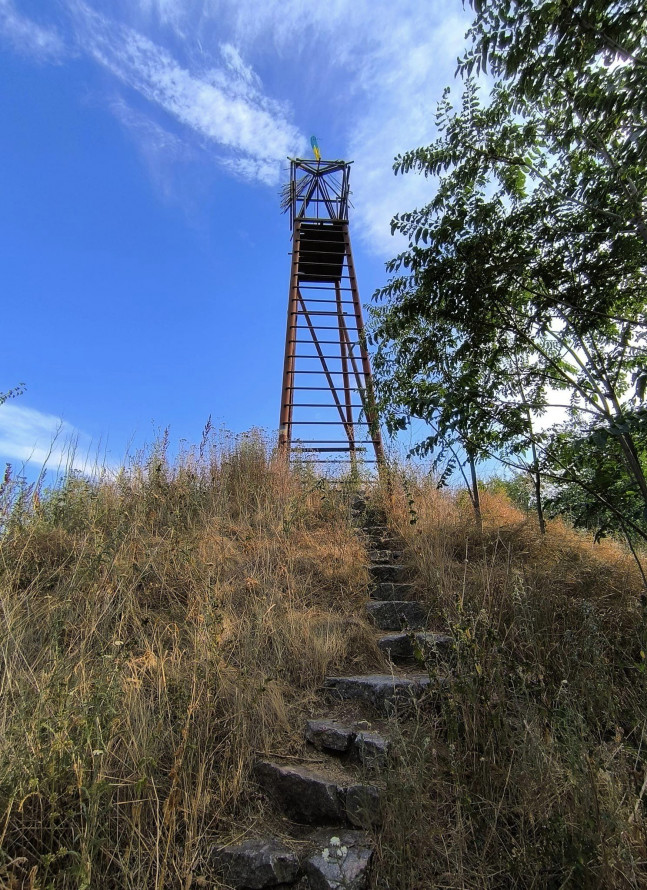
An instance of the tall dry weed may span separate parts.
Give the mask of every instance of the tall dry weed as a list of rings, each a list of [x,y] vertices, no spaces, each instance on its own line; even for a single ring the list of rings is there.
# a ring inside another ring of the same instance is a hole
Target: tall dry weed
[[[378,657],[369,630],[357,616],[367,584],[365,556],[348,523],[348,501],[316,478],[295,474],[271,459],[263,439],[252,433],[223,449],[205,442],[171,464],[164,439],[116,478],[93,481],[70,475],[52,491],[15,498],[3,516],[0,557],[0,886],[44,888],[182,888],[211,879],[208,850],[215,835],[243,833],[264,819],[263,804],[249,778],[252,764],[261,753],[297,751],[305,714],[327,671],[368,665]]]
[[[415,888],[637,888],[647,886],[647,826],[645,807],[647,780],[647,639],[640,573],[622,545],[608,541],[598,544],[559,521],[550,522],[545,536],[501,495],[482,492],[483,533],[476,529],[468,499],[460,492],[438,491],[431,480],[413,477],[382,492],[382,501],[407,544],[407,556],[437,628],[452,634],[451,654],[427,663],[433,690],[410,728],[392,727],[401,735],[396,766],[389,777],[390,816],[382,840],[382,887]]]

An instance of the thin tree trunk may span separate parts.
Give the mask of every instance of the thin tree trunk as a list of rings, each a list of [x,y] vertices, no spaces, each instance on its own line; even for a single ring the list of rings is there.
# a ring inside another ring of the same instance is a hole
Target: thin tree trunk
[[[617,438],[624,458],[626,467],[629,475],[633,477],[637,484],[644,502],[647,507],[647,480],[644,473],[633,437],[630,433],[624,433]],[[615,414],[609,417],[610,419],[620,423],[624,422],[624,413],[617,397],[613,391],[609,395],[612,402]]]
[[[647,481],[644,474],[633,438],[630,434],[625,434],[620,437],[620,442],[624,455],[625,453],[626,461],[630,474],[634,476],[646,505],[647,505]]]
[[[543,511],[541,482],[541,477],[538,468],[533,470],[533,481],[535,492],[536,509],[540,533],[545,536],[546,533],[546,525]],[[536,458],[534,453],[533,456],[533,462],[536,466]],[[535,452],[534,444],[533,446],[533,452]]]
[[[478,481],[476,473],[476,463],[473,456],[468,453],[468,460],[470,468],[471,482],[471,499],[474,510],[475,518],[479,534],[482,534],[483,530],[482,518],[479,491],[478,488]]]
[[[624,523],[622,523],[622,529],[629,548],[640,572],[643,584],[643,597],[647,589],[647,579],[641,562],[631,540],[631,537]]]
[[[532,467],[531,474],[535,491],[536,510],[540,532],[542,535],[546,535],[546,525],[543,511],[542,496],[541,477],[539,461],[533,432],[531,415],[527,405],[525,405],[526,409],[530,435],[532,458]]]
[[[546,535],[546,526],[543,511],[540,468],[533,428],[531,412],[526,398],[524,389],[521,379],[517,357],[515,355],[515,364],[519,385],[519,389],[522,401],[526,414],[529,436],[531,444],[532,460],[532,466],[531,475],[535,492],[536,509],[539,527],[541,535]]]

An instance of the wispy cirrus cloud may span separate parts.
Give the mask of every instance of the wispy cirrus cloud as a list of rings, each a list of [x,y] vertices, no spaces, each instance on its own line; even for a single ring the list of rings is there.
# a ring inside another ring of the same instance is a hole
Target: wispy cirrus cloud
[[[53,27],[45,27],[19,12],[11,0],[0,0],[0,36],[10,43],[16,51],[43,61],[57,61],[61,59],[65,52],[64,42],[58,31]]]
[[[67,16],[66,40],[115,78],[109,105],[135,136],[157,182],[165,189],[174,163],[188,157],[254,183],[276,186],[287,156],[309,151],[303,130],[316,131],[323,149],[355,160],[352,178],[356,226],[367,247],[386,257],[397,248],[390,236],[389,222],[394,213],[428,201],[430,183],[416,176],[393,177],[393,156],[434,139],[434,109],[445,85],[451,81],[469,19],[458,1],[432,0],[420,5],[401,0],[375,4],[374,0],[329,0],[325,3],[307,3],[299,0],[112,0],[59,0]],[[17,12],[18,0],[0,0],[0,12],[10,10],[11,29],[18,35],[24,17]],[[30,22],[32,38],[23,42],[37,53],[39,27]]]
[[[55,415],[45,413],[18,404],[6,403],[0,406],[0,459],[57,471],[64,469],[73,470],[86,474],[92,474],[105,465],[105,461],[98,455],[90,437]]]
[[[110,109],[123,126],[132,136],[135,144],[144,160],[148,172],[158,191],[166,198],[173,200],[177,198],[175,185],[177,165],[198,162],[200,153],[188,140],[182,138],[144,112],[134,107],[120,95],[109,101]]]
[[[364,95],[379,95],[380,100],[368,103],[349,134],[349,154],[357,158],[353,187],[359,216],[360,232],[366,244],[377,254],[391,256],[403,246],[395,242],[390,233],[390,222],[395,213],[422,206],[431,199],[432,187],[428,180],[414,174],[395,177],[392,168],[394,157],[431,141],[435,138],[435,110],[443,89],[453,78],[455,62],[463,47],[467,19],[457,10],[451,14],[446,13],[446,4],[432,3],[426,9],[435,25],[426,29],[418,14],[401,20],[390,29],[392,38],[382,44],[374,60],[361,72]]]
[[[289,108],[265,94],[259,78],[231,44],[223,41],[219,46],[219,64],[193,71],[178,62],[172,53],[135,29],[117,22],[81,3],[75,3],[73,7],[78,38],[87,53],[128,87],[190,131],[206,147],[217,149],[216,158],[233,173],[271,185],[277,182],[281,165],[288,154],[297,152],[304,146],[304,137],[296,126],[289,121]]]
[[[428,201],[430,194],[429,182],[414,175],[396,178],[391,170],[394,156],[432,140],[435,134],[434,113],[444,86],[452,81],[457,57],[461,54],[470,17],[458,2],[449,5],[443,0],[431,0],[424,4],[412,4],[406,0],[377,4],[372,0],[330,0],[326,3],[304,3],[300,0],[216,0],[138,0],[139,15],[170,29],[181,42],[189,33],[208,46],[215,30],[227,29],[229,40],[252,58],[266,56],[268,42],[284,66],[299,68],[299,82],[310,88],[319,78],[332,81],[331,98],[345,116],[345,155],[355,161],[352,177],[356,223],[366,245],[376,253],[389,257],[398,247],[390,236],[390,220],[395,213]],[[320,142],[326,151],[326,133],[319,132]]]

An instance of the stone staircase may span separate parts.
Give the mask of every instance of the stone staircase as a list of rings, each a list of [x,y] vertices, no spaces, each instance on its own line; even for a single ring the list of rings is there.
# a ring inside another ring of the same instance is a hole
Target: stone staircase
[[[244,890],[279,888],[304,890],[363,890],[367,887],[374,848],[371,832],[379,829],[382,815],[382,788],[380,776],[389,763],[388,718],[402,717],[430,686],[429,674],[416,668],[446,651],[451,644],[450,636],[426,631],[428,615],[422,604],[415,600],[415,588],[408,580],[401,546],[388,528],[366,512],[366,503],[358,498],[354,507],[356,522],[369,554],[372,585],[366,614],[376,629],[377,642],[389,666],[389,672],[350,676],[327,676],[324,685],[325,706],[320,717],[306,721],[305,740],[321,761],[316,766],[261,760],[255,766],[255,776],[261,788],[287,820],[300,826],[327,826],[299,836],[300,855],[274,837],[214,848],[214,858],[228,887]]]

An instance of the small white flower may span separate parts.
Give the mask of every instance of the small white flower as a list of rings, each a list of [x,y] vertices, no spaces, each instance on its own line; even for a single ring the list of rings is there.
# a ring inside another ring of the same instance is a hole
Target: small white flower
[[[336,847],[341,845],[340,837],[334,836],[330,839],[330,845]]]
[[[324,850],[322,852],[322,857],[327,861],[329,858],[330,852],[328,848],[324,848]]]
[[[344,857],[346,856],[348,852],[348,848],[346,846],[342,846],[340,849],[339,854]]]

